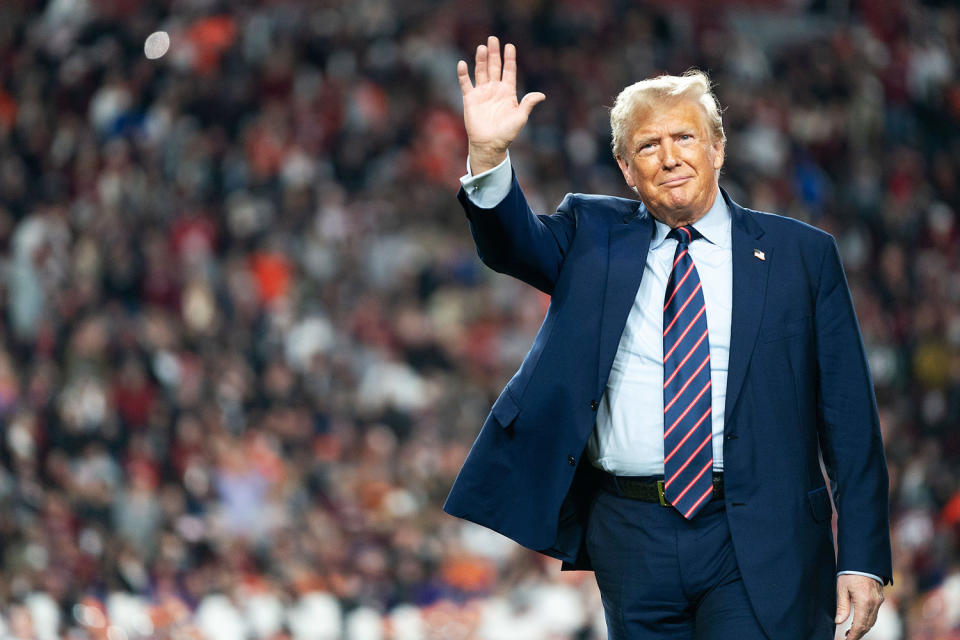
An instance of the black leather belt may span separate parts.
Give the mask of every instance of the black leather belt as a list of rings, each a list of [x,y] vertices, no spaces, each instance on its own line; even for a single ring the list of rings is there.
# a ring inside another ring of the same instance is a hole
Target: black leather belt
[[[664,478],[654,476],[615,476],[606,472],[602,472],[601,487],[606,490],[621,496],[641,501],[658,503],[664,506],[672,506],[666,499],[664,495]],[[724,494],[723,472],[713,472],[713,499],[723,498]]]

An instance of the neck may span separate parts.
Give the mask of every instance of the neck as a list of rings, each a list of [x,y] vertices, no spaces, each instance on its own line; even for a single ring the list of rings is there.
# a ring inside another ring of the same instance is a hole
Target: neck
[[[698,215],[690,216],[683,214],[675,214],[671,216],[665,216],[651,211],[651,215],[656,219],[672,228],[678,228],[684,226],[688,226],[693,224],[704,217],[707,212],[703,212]]]

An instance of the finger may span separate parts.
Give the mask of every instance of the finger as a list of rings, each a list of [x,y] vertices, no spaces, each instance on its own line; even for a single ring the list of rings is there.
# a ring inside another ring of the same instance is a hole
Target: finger
[[[853,621],[847,635],[847,640],[859,640],[866,632],[870,628],[866,624],[865,620],[867,615],[865,611],[864,612],[865,606],[853,606]]]
[[[488,63],[488,51],[486,45],[479,45],[476,54],[475,77],[477,87],[488,82],[488,71],[487,67]]]
[[[877,617],[880,603],[869,598],[861,599],[858,598],[853,605],[853,621],[850,629],[847,635],[847,640],[858,640],[868,632],[875,624]]]
[[[517,71],[516,56],[516,51],[513,44],[509,43],[505,45],[504,50],[502,81],[510,86],[515,88],[516,84],[516,75]]]
[[[545,100],[546,96],[540,92],[532,92],[525,95],[522,99],[519,105],[520,108],[526,117],[528,117],[536,105]]]
[[[840,587],[837,592],[837,607],[835,619],[835,624],[841,624],[848,618],[850,609],[850,597],[847,589]]]
[[[866,612],[864,616],[864,633],[870,630],[875,624],[878,617],[879,609],[882,603],[882,600],[878,601],[872,601],[864,606]]]
[[[501,68],[500,45],[497,36],[490,36],[487,43],[488,51],[488,74],[490,79],[495,82],[501,81]]]
[[[459,83],[462,91],[462,95],[466,96],[473,88],[469,75],[468,66],[464,60],[459,60],[457,66],[457,74]]]

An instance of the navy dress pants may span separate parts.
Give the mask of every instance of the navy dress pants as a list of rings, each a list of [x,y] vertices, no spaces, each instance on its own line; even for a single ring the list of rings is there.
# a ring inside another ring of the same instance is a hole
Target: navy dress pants
[[[610,640],[672,639],[721,640],[766,640],[748,600],[737,565],[722,500],[713,499],[689,522],[676,509],[624,497],[602,489],[597,491],[590,513],[586,542],[602,598]]]

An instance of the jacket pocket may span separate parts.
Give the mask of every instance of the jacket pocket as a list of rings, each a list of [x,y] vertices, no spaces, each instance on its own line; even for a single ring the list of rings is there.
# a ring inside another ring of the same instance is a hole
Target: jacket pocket
[[[761,327],[761,342],[770,342],[787,338],[808,332],[812,319],[808,316],[801,319]]]
[[[829,495],[826,486],[822,486],[807,493],[807,495],[814,521],[821,522],[831,518],[833,511]]]
[[[514,420],[519,413],[520,409],[507,388],[505,387],[491,409],[491,414],[499,425],[503,428],[508,427]]]

